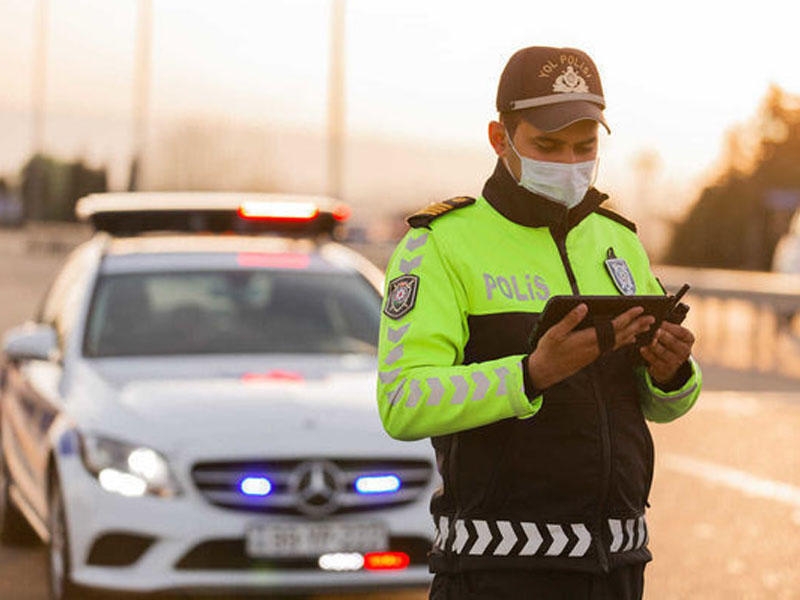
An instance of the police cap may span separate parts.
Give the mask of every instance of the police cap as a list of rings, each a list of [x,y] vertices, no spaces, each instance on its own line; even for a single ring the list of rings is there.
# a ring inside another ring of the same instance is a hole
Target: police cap
[[[499,113],[525,110],[524,118],[543,131],[556,131],[581,120],[588,119],[597,121],[610,131],[602,112],[605,107],[602,85],[596,65],[586,53],[578,49],[535,46],[519,50],[509,59],[499,81],[496,105]]]

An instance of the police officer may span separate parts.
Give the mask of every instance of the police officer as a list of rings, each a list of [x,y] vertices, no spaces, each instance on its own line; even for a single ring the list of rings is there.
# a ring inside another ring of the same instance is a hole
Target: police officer
[[[697,400],[702,375],[691,355],[693,334],[680,325],[663,321],[649,345],[638,347],[636,336],[650,329],[654,319],[637,306],[594,328],[578,328],[588,309],[583,303],[546,332],[531,350],[528,337],[548,298],[554,295],[613,295],[664,294],[631,222],[602,206],[607,197],[591,186],[597,169],[598,126],[608,129],[603,113],[605,102],[598,69],[586,53],[572,48],[528,47],[512,55],[501,76],[497,94],[498,120],[489,124],[489,140],[499,159],[479,198],[460,197],[432,205],[408,218],[411,228],[396,249],[389,264],[380,338],[377,398],[385,430],[399,440],[432,439],[443,484],[430,503],[437,534],[430,558],[432,599],[609,598],[625,600],[642,597],[644,564],[651,559],[645,513],[653,474],[654,446],[645,421],[668,422],[686,413]]]

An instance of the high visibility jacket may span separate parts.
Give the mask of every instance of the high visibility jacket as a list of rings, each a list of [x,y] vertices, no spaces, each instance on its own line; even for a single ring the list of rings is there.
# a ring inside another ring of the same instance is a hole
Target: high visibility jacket
[[[431,437],[443,484],[430,503],[438,536],[429,562],[434,572],[495,568],[551,568],[603,572],[620,565],[650,560],[644,515],[653,473],[653,444],[645,419],[665,423],[685,413],[695,402],[701,386],[701,371],[691,358],[665,392],[650,380],[637,352],[629,347],[601,355],[595,362],[542,393],[527,385],[523,362],[529,352],[528,335],[549,297],[559,294],[620,294],[605,264],[610,253],[627,263],[637,294],[663,294],[632,224],[599,206],[606,197],[592,188],[581,203],[571,210],[520,188],[500,162],[478,199],[459,208],[436,207],[410,221],[415,225],[398,245],[388,265],[384,311],[380,332],[377,398],[384,427],[391,436],[405,441]]]

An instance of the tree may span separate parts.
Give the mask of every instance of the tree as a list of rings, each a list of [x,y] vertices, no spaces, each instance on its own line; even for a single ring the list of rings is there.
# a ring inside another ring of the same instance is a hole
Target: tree
[[[70,221],[75,219],[74,208],[79,198],[92,192],[105,192],[107,188],[107,176],[105,168],[95,169],[86,166],[82,161],[66,162],[44,155],[34,155],[22,169],[21,188],[25,219]]]
[[[792,213],[800,203],[800,97],[788,94],[776,86],[771,85],[755,119],[751,123],[731,129],[727,137],[723,155],[723,170],[717,180],[703,190],[698,200],[685,219],[675,230],[666,258],[667,262],[680,265],[737,269],[769,270],[776,242],[786,231]]]

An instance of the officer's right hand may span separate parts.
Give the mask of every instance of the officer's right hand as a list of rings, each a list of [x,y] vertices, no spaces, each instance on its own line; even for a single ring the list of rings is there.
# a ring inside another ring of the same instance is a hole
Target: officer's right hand
[[[597,359],[601,352],[596,330],[592,328],[575,329],[586,315],[588,308],[585,304],[580,304],[542,335],[538,342],[536,349],[528,358],[527,366],[531,380],[537,390],[543,390],[565,379]],[[645,310],[641,307],[633,307],[611,321],[614,334],[614,350],[634,342],[637,335],[648,330],[655,321],[651,315],[641,315]]]

